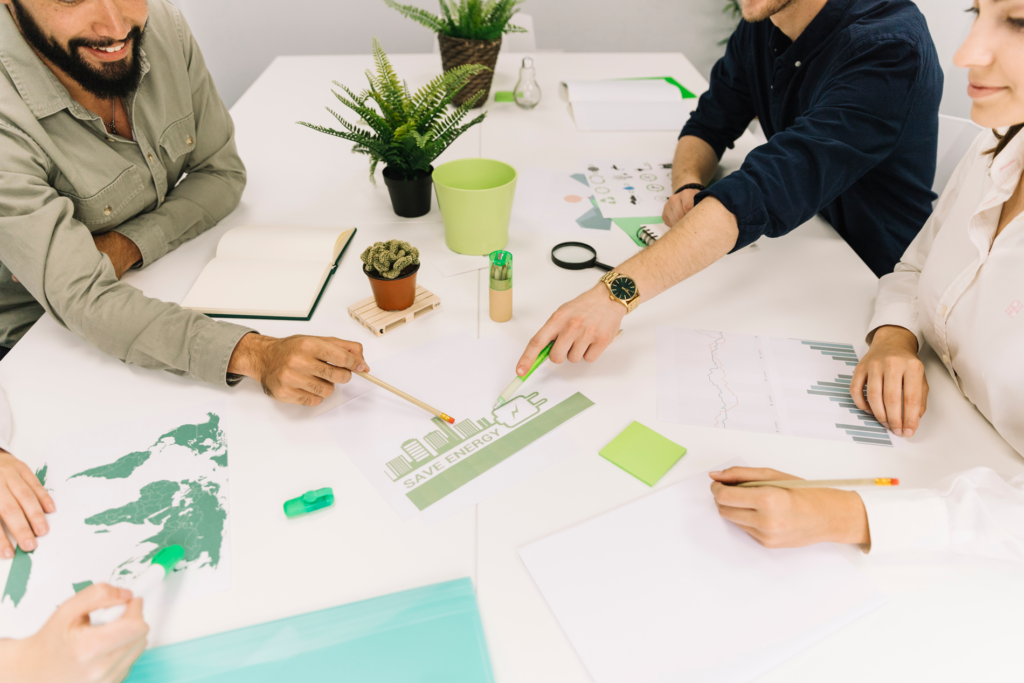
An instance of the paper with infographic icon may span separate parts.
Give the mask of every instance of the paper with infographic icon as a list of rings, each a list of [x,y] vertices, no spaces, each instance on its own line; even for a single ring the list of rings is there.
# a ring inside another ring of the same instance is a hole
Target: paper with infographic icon
[[[230,560],[228,474],[228,444],[221,406],[167,411],[157,416],[70,434],[51,442],[35,473],[54,498],[58,511],[47,516],[50,531],[31,554],[18,550],[6,573],[0,564],[0,583],[4,588],[0,603],[0,637],[25,637],[37,631],[60,604],[95,581],[125,585],[150,565],[153,556],[164,546],[182,544],[186,555],[175,571],[143,603],[147,622],[157,623],[156,617],[172,602],[177,605],[230,588]]]
[[[533,374],[517,396],[498,408],[493,408],[496,399],[512,378],[523,346],[499,335],[480,340],[455,338],[444,339],[372,364],[372,374],[456,418],[451,425],[386,391],[376,388],[317,418],[347,455],[354,460],[376,489],[403,519],[419,514],[430,521],[452,514],[543,470],[573,453],[576,444],[558,429],[594,403],[553,372],[553,364],[545,364]]]
[[[672,195],[672,160],[654,160],[635,158],[624,158],[615,160],[588,160],[584,165],[584,173],[588,184],[592,190],[596,205],[605,219],[661,217],[666,203]]]

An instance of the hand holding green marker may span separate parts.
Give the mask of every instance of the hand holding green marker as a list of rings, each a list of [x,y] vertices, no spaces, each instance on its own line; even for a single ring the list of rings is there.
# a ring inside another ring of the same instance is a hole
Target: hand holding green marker
[[[555,341],[552,341],[540,352],[529,371],[521,377],[516,377],[505,389],[499,396],[493,408],[496,409],[513,398],[525,382],[531,375],[548,357]],[[617,333],[615,339],[622,333],[621,328]]]
[[[539,366],[547,359],[554,342],[553,340],[540,352],[529,371],[521,377],[516,377],[505,389],[499,396],[493,408],[496,409],[514,397],[522,385]]]

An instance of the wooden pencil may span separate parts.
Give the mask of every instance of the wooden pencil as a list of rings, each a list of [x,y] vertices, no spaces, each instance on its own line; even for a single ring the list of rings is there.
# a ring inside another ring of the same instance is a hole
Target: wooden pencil
[[[896,478],[875,478],[873,479],[847,479],[825,480],[789,480],[767,481],[749,481],[738,484],[739,487],[756,487],[769,486],[788,489],[807,488],[851,487],[864,486],[896,486],[900,481]]]
[[[355,374],[398,396],[423,409],[451,424],[455,422],[454,418],[416,398],[367,373],[354,371]]]

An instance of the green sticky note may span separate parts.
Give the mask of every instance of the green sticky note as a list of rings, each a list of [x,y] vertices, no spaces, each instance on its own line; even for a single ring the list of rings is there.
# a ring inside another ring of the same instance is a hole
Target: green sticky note
[[[514,102],[514,91],[495,91],[495,102]]]
[[[650,486],[652,486],[686,453],[686,449],[638,422],[633,422],[609,444],[600,451],[600,455]]]

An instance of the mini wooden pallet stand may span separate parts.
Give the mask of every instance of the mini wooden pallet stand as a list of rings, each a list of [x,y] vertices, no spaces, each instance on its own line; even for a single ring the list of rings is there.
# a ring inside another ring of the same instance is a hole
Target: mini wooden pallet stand
[[[411,307],[398,311],[385,311],[376,306],[375,300],[372,296],[348,307],[349,316],[370,330],[375,336],[379,337],[437,308],[441,303],[440,298],[421,286],[417,286],[414,303]]]

